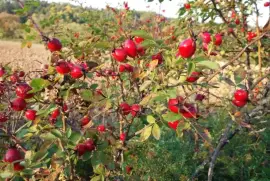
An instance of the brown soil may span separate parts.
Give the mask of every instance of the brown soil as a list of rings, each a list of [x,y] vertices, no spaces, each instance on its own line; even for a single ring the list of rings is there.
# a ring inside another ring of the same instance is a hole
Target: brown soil
[[[42,67],[42,64],[44,64],[48,63],[48,60],[50,53],[42,44],[33,44],[31,48],[21,48],[21,42],[3,41],[1,39],[0,44],[0,64],[5,64],[9,63],[12,67],[17,69],[21,69],[27,72],[28,71],[37,69]]]

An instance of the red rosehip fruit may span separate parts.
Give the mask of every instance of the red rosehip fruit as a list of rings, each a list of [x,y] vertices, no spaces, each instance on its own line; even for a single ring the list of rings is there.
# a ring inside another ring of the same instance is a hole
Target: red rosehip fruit
[[[124,102],[120,104],[120,109],[123,115],[127,115],[131,112],[131,108],[130,105],[125,102]]]
[[[105,132],[106,128],[105,125],[99,125],[97,128],[98,132]]]
[[[234,99],[238,101],[247,101],[248,99],[248,92],[247,91],[242,89],[239,89],[235,91],[234,95]]]
[[[168,122],[168,126],[173,129],[176,130],[178,126],[178,124],[181,122],[178,120],[172,122]]]
[[[59,51],[62,49],[62,45],[60,41],[58,39],[54,38],[53,39],[49,41],[47,45],[48,49],[52,52]]]
[[[68,62],[64,61],[61,61],[57,63],[56,67],[55,67],[57,72],[60,74],[65,74],[69,73],[71,69],[70,68],[70,64]]]
[[[33,97],[35,95],[32,93],[27,93],[33,89],[26,83],[22,83],[17,86],[15,91],[17,96],[24,99],[29,99]]]
[[[68,107],[66,103],[63,103],[62,110],[64,112],[68,112]]]
[[[34,110],[27,110],[25,113],[25,117],[29,120],[34,121],[36,118],[36,113],[38,113]]]
[[[25,109],[26,107],[26,101],[24,99],[20,98],[18,98],[14,99],[11,103],[11,108],[15,111],[21,111]]]
[[[158,53],[152,56],[152,60],[158,60],[158,64],[162,64],[163,60],[163,57],[161,52],[159,53]]]
[[[232,102],[235,106],[240,107],[244,107],[246,105],[247,101],[241,101],[234,99],[233,98]]]
[[[21,163],[17,162],[13,164],[13,167],[14,171],[20,171],[24,170],[25,167],[19,164]]]
[[[137,44],[139,44],[144,41],[144,38],[137,36],[136,37],[135,35],[134,40]]]
[[[7,121],[8,119],[8,118],[4,113],[0,112],[0,123],[3,123]]]
[[[81,78],[84,74],[82,68],[79,66],[74,66],[71,70],[70,74],[72,78],[77,79]]]
[[[265,2],[264,5],[264,7],[269,7],[270,6],[270,2]]]
[[[179,113],[179,109],[180,105],[184,100],[185,99],[181,96],[176,97],[178,98],[173,98],[169,99],[168,104],[168,106],[169,110],[175,113]]]
[[[75,149],[79,156],[82,156],[87,150],[86,145],[84,144],[78,144]]]
[[[123,46],[124,48],[124,49],[129,57],[134,58],[137,56],[137,49],[136,44],[131,40],[129,39],[125,41]]]
[[[220,46],[222,43],[222,35],[218,33],[218,34],[215,35],[215,39],[214,43],[216,46]]]
[[[5,69],[2,67],[0,67],[0,77],[2,77],[5,73]]]
[[[83,127],[89,123],[90,121],[89,117],[87,116],[86,116],[82,118],[81,123],[82,128]]]
[[[133,168],[129,166],[126,166],[126,173],[129,174],[130,174]]]
[[[86,140],[84,144],[85,144],[85,148],[86,150],[91,152],[91,151],[95,150],[96,146],[94,140],[90,139]]]
[[[124,49],[120,48],[116,49],[115,48],[112,52],[112,56],[116,61],[120,62],[124,62],[125,61],[127,57],[127,53]]]
[[[211,34],[209,32],[205,32],[202,34],[202,38],[203,42],[207,44],[211,42]]]
[[[122,65],[119,65],[119,72],[122,72],[120,73],[125,72],[126,69],[124,64],[120,64]]]
[[[126,70],[131,73],[132,72],[134,71],[134,67],[132,65],[128,64],[124,64],[125,68],[125,70]]]
[[[19,81],[19,77],[15,74],[14,74],[10,76],[10,81],[14,84]]]
[[[9,148],[5,154],[4,157],[4,162],[12,163],[13,162],[23,159],[23,158],[20,152],[17,148]]]
[[[192,72],[190,76],[188,77],[187,77],[186,81],[192,83],[196,81],[200,78],[201,73],[199,72]]]
[[[196,118],[197,114],[197,111],[195,107],[191,104],[185,103],[183,108],[180,109],[180,113],[181,113],[183,117],[188,118]]]
[[[179,55],[183,58],[189,58],[193,56],[196,50],[196,44],[194,40],[190,38],[188,39],[187,39],[180,43],[179,47],[178,48]]]
[[[53,112],[52,110],[51,117],[51,118],[55,119],[60,115],[60,111],[59,108],[56,108]]]
[[[235,22],[236,25],[239,25],[240,24],[240,20],[238,19],[236,19]]]
[[[131,112],[130,112],[133,117],[137,116],[138,114],[141,110],[141,108],[139,104],[133,104],[131,107]]]
[[[20,71],[19,73],[19,77],[24,77],[25,76],[25,72],[24,71]]]
[[[192,6],[188,3],[185,3],[184,6],[186,10],[189,10],[191,7]]]
[[[201,94],[197,94],[195,98],[196,101],[203,101],[205,99],[205,95]]]
[[[120,133],[120,140],[124,142],[126,139],[126,133],[122,133],[121,135]]]

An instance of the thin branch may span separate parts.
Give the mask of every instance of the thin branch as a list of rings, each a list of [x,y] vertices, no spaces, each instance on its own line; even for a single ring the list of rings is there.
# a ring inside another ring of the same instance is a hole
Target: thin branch
[[[232,126],[233,121],[232,120],[228,123],[227,127],[224,132],[222,137],[219,142],[219,143],[216,148],[211,158],[211,160],[209,164],[208,177],[208,181],[212,181],[214,168],[215,167],[215,163],[218,156],[222,148],[228,141],[228,137],[230,130]]]

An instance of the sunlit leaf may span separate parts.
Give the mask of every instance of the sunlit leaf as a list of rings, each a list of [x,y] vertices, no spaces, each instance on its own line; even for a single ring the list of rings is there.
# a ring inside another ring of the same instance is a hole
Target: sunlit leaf
[[[158,124],[154,124],[153,126],[152,133],[155,139],[157,140],[161,139],[160,138],[161,133],[160,128]]]

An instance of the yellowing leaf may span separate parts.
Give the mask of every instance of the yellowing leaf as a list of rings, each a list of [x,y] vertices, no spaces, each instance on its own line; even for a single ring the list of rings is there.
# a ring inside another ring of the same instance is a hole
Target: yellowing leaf
[[[155,123],[156,122],[154,117],[152,115],[148,115],[147,118],[147,122],[151,124],[151,123]]]
[[[151,85],[152,81],[151,80],[147,80],[140,86],[139,90],[142,91],[146,89]]]
[[[151,100],[157,96],[157,94],[153,93],[152,94],[145,96],[141,102],[140,101],[140,105],[142,105],[143,106],[148,104]]]
[[[160,128],[158,125],[158,124],[155,123],[153,127],[152,132],[153,135],[156,140],[159,140],[160,138],[161,133]]]
[[[145,127],[140,136],[140,139],[142,142],[145,141],[150,137],[152,129],[152,126],[147,126],[149,127]]]
[[[158,63],[158,59],[154,59],[156,60],[152,60],[149,64],[149,68],[151,71],[155,69],[156,66],[157,68]]]

